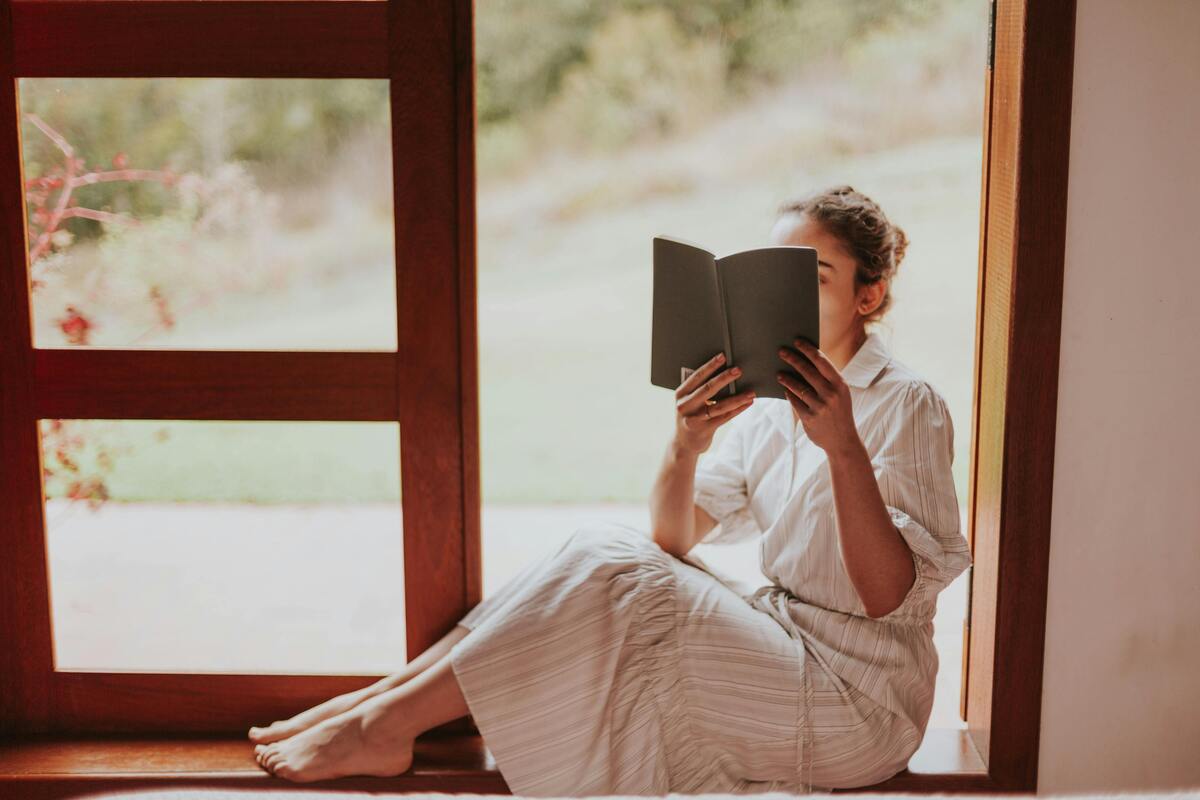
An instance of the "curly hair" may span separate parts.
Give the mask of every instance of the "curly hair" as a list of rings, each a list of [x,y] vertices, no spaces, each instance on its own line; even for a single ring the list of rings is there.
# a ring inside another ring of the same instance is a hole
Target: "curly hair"
[[[840,185],[827,188],[796,200],[790,200],[780,205],[777,215],[781,217],[790,213],[802,214],[819,224],[844,243],[856,260],[855,281],[856,287],[873,284],[884,279],[889,279],[889,285],[881,304],[863,321],[867,323],[879,321],[892,304],[890,283],[907,249],[908,239],[902,228],[890,222],[878,204],[849,185]]]

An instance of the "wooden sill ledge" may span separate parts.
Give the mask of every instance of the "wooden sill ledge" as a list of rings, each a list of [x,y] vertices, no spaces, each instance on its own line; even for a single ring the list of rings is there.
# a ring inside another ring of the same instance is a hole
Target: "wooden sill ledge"
[[[247,740],[212,736],[135,736],[113,734],[103,737],[28,737],[0,740],[0,797],[15,800],[55,800],[84,797],[91,793],[121,789],[203,787],[217,788],[330,789],[346,791],[511,794],[480,736],[458,734],[417,738],[413,769],[400,776],[389,778],[354,777],[302,784],[280,779],[262,770],[253,758],[253,744]],[[945,792],[994,791],[979,756],[965,731],[932,728],[907,770],[876,786],[844,791]]]

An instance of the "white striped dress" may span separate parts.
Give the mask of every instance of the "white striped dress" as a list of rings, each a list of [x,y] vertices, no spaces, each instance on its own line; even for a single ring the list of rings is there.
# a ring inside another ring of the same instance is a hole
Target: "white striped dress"
[[[692,553],[680,560],[664,552],[643,529],[603,521],[578,529],[559,550],[533,562],[459,621],[472,631],[450,650],[451,663],[473,719],[514,795],[559,796],[790,792],[869,786],[902,771],[920,744],[930,714],[938,660],[931,633],[937,593],[971,564],[951,475],[953,429],[945,402],[933,387],[891,357],[874,331],[841,373],[851,389],[855,419],[893,522],[912,552],[917,578],[900,607],[882,618],[869,618],[842,564],[828,462],[799,426],[787,401],[763,398],[718,431],[718,442],[699,458],[694,500],[719,522],[701,541],[716,544],[758,537],[765,584],[751,593],[725,581]]]

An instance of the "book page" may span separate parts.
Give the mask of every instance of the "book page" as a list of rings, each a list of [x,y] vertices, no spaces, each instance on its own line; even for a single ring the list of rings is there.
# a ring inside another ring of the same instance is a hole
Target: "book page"
[[[730,358],[727,327],[721,308],[721,298],[717,287],[715,260],[712,253],[686,241],[666,236],[656,236],[653,241],[653,271],[651,384],[676,390],[686,376],[722,351]],[[728,396],[731,392],[726,387],[714,397]]]
[[[786,398],[787,390],[776,379],[777,371],[789,372],[803,382],[803,378],[777,354],[780,345],[795,349],[793,339],[802,337],[819,346],[819,299],[817,269],[817,251],[810,247],[781,245],[747,250],[717,259],[716,268],[728,317],[733,360],[730,364],[742,367],[743,375],[736,383],[735,393],[752,388],[758,397]]]

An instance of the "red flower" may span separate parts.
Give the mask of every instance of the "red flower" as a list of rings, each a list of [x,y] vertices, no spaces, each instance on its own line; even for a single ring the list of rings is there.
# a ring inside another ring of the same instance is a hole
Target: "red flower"
[[[85,345],[89,344],[90,330],[95,326],[72,305],[68,305],[66,309],[67,316],[56,320],[70,343],[76,345]]]

